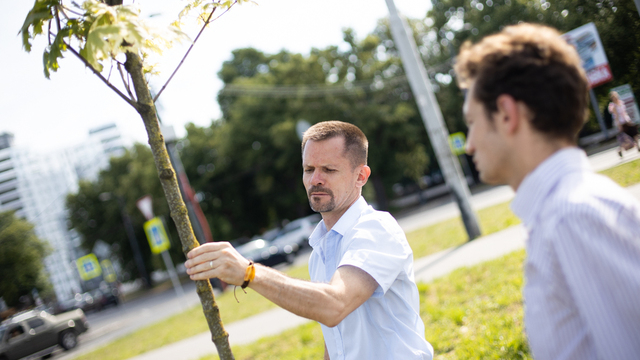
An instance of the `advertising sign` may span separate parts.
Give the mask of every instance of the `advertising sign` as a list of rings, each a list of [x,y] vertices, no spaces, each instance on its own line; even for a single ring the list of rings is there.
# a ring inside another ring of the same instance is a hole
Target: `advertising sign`
[[[618,93],[620,100],[624,102],[626,109],[628,115],[633,123],[640,124],[640,110],[636,101],[634,94],[630,85],[626,84],[611,89],[610,91],[614,91]]]
[[[594,23],[588,23],[564,34],[563,36],[567,42],[575,46],[582,61],[582,65],[587,74],[587,77],[591,88],[593,88],[610,81],[614,79],[601,41],[596,27]]]
[[[76,265],[80,275],[81,279],[85,281],[90,280],[99,276],[103,273],[100,265],[95,254],[91,253],[76,260]]]
[[[170,248],[170,242],[166,233],[164,226],[162,222],[159,217],[154,217],[154,218],[144,223],[144,229],[152,251],[154,254],[158,254]]]

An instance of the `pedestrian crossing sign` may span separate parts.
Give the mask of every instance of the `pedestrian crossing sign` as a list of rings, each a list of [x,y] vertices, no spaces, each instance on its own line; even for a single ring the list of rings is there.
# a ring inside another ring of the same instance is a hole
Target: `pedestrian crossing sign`
[[[87,281],[97,277],[102,274],[102,270],[100,265],[95,254],[91,253],[76,260],[76,265],[82,280]]]
[[[144,229],[152,251],[154,254],[158,254],[169,249],[171,245],[162,222],[159,217],[155,217],[150,220],[144,223]]]
[[[465,153],[466,138],[464,133],[462,132],[456,132],[458,133],[450,134],[449,137],[449,141],[452,152],[456,155],[460,155]]]

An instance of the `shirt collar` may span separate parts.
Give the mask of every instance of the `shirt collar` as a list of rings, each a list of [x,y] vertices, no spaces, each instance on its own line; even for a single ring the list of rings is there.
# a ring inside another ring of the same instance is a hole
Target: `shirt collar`
[[[511,208],[516,215],[521,218],[526,227],[532,226],[535,221],[540,208],[546,199],[547,195],[552,191],[560,180],[567,175],[574,172],[591,171],[591,166],[583,150],[576,147],[569,147],[557,151],[545,160],[524,178],[517,191],[514,199],[511,204]]]
[[[333,226],[331,230],[334,231],[343,236],[350,229],[351,229],[360,216],[361,213],[366,209],[368,205],[365,199],[361,195],[339,219],[337,223]],[[316,247],[319,245],[320,241],[328,232],[323,219],[316,227],[309,238],[309,243],[311,247]]]

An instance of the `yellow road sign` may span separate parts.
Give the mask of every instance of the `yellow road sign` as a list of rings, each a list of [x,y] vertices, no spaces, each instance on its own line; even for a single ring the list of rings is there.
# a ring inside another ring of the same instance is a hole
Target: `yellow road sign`
[[[77,259],[76,264],[78,270],[82,280],[86,281],[92,279],[101,275],[102,271],[100,264],[99,264],[96,256],[92,253]]]
[[[450,134],[449,137],[449,141],[451,148],[452,152],[456,155],[460,155],[465,153],[466,137],[464,133],[462,132],[456,132],[458,133]]]
[[[107,282],[113,282],[117,280],[117,276],[114,268],[110,260],[106,259],[101,261],[101,268],[102,266],[104,280]]]
[[[162,222],[159,217],[154,217],[154,218],[144,223],[144,229],[152,251],[154,254],[158,254],[170,248],[170,243],[164,227]]]

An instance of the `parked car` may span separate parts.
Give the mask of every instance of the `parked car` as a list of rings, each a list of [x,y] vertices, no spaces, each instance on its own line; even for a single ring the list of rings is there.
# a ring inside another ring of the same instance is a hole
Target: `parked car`
[[[279,253],[277,246],[272,245],[270,241],[263,239],[256,239],[238,247],[237,249],[240,254],[244,257],[257,263],[260,263],[267,266],[274,266],[284,262],[292,263],[296,255],[292,254],[288,257]]]
[[[0,324],[0,360],[16,360],[30,355],[45,356],[51,354],[56,347],[61,346],[64,350],[69,350],[77,346],[78,342],[77,336],[88,330],[89,324],[83,310],[78,309],[57,315],[52,315],[46,311],[32,310],[16,315]]]
[[[292,221],[285,225],[276,238],[272,241],[272,245],[278,247],[279,251],[286,253],[292,252],[296,254],[301,250],[309,247],[308,239],[311,234],[321,219],[321,214],[314,214],[309,216]]]

